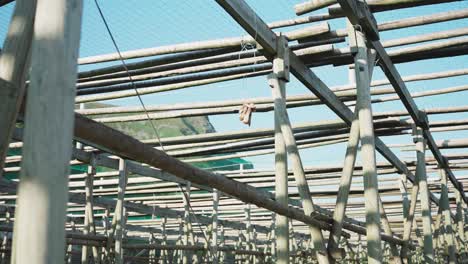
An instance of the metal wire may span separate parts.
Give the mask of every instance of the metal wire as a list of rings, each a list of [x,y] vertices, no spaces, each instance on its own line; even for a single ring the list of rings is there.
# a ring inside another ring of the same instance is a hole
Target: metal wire
[[[100,6],[98,0],[94,0],[96,6],[107,31],[115,48],[124,69],[131,83],[134,90],[147,118],[147,119],[151,126],[158,140],[161,149],[165,152],[164,146],[163,145],[158,131],[152,120],[149,115],[148,111],[132,77],[126,63],[121,54],[121,52],[114,37]],[[184,196],[186,201],[189,208],[189,213],[194,217],[196,222],[200,223],[192,207],[190,203],[190,200],[186,192],[185,192],[180,184],[178,184],[180,191]],[[211,244],[210,244],[208,239],[204,233],[200,224],[198,226],[207,244],[209,249],[211,248]],[[208,251],[216,261],[217,257],[211,250]]]

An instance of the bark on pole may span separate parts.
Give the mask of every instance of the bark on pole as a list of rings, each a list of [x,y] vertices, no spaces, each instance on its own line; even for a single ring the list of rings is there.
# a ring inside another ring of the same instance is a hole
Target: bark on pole
[[[12,263],[30,263],[35,264],[58,263],[64,262],[65,256],[65,229],[66,203],[68,199],[68,184],[69,164],[72,152],[75,89],[77,72],[77,61],[81,27],[82,4],[81,0],[40,0],[37,4],[31,55],[31,62],[30,85],[27,98],[25,116],[24,143],[17,203],[18,208],[14,228],[14,243],[12,255]]]

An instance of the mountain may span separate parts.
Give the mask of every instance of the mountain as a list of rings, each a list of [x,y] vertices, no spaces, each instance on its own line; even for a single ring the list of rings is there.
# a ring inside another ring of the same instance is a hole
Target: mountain
[[[189,117],[175,118],[160,120],[154,120],[152,124],[156,127],[161,138],[170,137],[211,133],[217,132],[207,116],[200,116],[198,117]],[[131,122],[108,123],[107,125],[116,129],[126,134],[141,140],[158,138],[157,137],[149,121],[133,121]],[[194,163],[191,165],[206,169],[214,168],[217,170],[236,170],[240,169],[240,164],[244,164],[244,169],[250,169],[254,167],[246,160],[237,158],[205,162]],[[85,108],[111,107],[114,105],[98,103],[90,103],[85,104]],[[111,116],[109,115],[101,115],[100,117]]]

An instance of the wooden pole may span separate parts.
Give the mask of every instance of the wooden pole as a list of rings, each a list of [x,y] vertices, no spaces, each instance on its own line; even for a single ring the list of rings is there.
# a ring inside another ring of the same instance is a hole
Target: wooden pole
[[[104,214],[103,217],[104,235],[107,237],[107,242],[106,246],[103,247],[103,263],[108,264],[106,263],[110,263],[110,242],[111,240],[109,239],[111,235],[112,229],[111,230],[112,226],[110,220],[110,212],[109,208],[105,208]]]
[[[360,132],[362,162],[364,174],[364,178],[366,217],[367,243],[368,263],[381,263],[382,259],[382,254],[380,230],[380,219],[378,191],[378,183],[376,169],[375,139],[372,115],[372,110],[369,85],[370,81],[368,58],[369,50],[363,33],[356,30],[351,30],[349,36],[351,36],[351,49],[356,49],[354,60],[356,71],[357,99],[357,104]]]
[[[338,249],[339,244],[342,230],[342,226],[345,216],[346,207],[347,203],[353,175],[356,158],[360,135],[359,121],[357,117],[357,111],[355,117],[351,126],[350,130],[343,168],[342,174],[337,195],[335,209],[333,215],[333,224],[332,229],[330,233],[328,247],[329,254],[333,251]]]
[[[298,190],[302,201],[304,213],[307,215],[311,215],[315,211],[309,190],[308,184],[306,180],[302,163],[291,126],[287,112],[284,98],[282,97],[280,85],[281,79],[287,79],[285,70],[286,67],[282,70],[284,75],[280,76],[275,74],[269,75],[269,83],[272,89],[273,97],[275,101],[275,113],[277,113],[275,116],[279,122],[285,143],[288,155],[291,159],[292,167],[296,181]],[[329,264],[328,255],[324,242],[323,235],[320,229],[315,226],[309,226],[311,236],[314,242],[314,247],[316,251],[316,256],[320,264]],[[284,54],[290,54],[286,47],[282,45],[280,50],[283,50]]]
[[[0,176],[2,175],[4,166],[4,161],[7,154],[9,143],[16,124],[17,115],[23,98],[25,87],[25,81],[29,68],[30,48],[32,40],[37,0],[17,0],[8,32],[3,47],[0,57],[0,119],[3,125],[0,128]]]
[[[163,217],[161,224],[162,228],[162,244],[163,246],[167,245],[167,233],[166,229],[167,217]],[[169,254],[167,250],[161,250],[160,257],[162,260],[162,264],[167,264],[168,260]]]
[[[381,216],[382,226],[386,235],[393,236],[393,234],[386,212],[381,198],[379,194],[379,212]],[[402,262],[398,252],[397,246],[393,244],[389,244],[390,248],[389,256],[391,261],[390,263],[397,264],[401,264]]]
[[[294,7],[296,15],[300,15],[315,11],[316,10],[326,7],[333,4],[336,4],[336,0],[309,0],[309,1],[295,5]]]
[[[202,41],[191,43],[183,43],[175,45],[156,47],[136,50],[121,52],[120,54],[116,53],[105,54],[82,58],[79,59],[78,64],[86,64],[99,63],[111,61],[118,61],[121,57],[124,59],[130,59],[160,55],[208,49],[213,49],[234,47],[238,47],[245,43],[255,44],[256,40],[250,36],[244,36],[242,37],[237,37],[214,40]],[[330,30],[328,25],[326,22],[305,30],[301,29],[296,31],[287,32],[286,35],[290,40],[295,40],[316,35],[322,34]]]
[[[10,234],[7,232],[5,232],[2,240],[1,249],[2,249],[0,263],[3,264],[7,264],[8,262],[8,255],[6,251],[9,247],[10,246],[9,239],[10,241],[9,236]],[[5,213],[5,224],[9,225],[11,221],[11,217],[10,212],[8,209]]]
[[[274,148],[275,154],[275,197],[277,202],[285,206],[289,206],[288,191],[288,179],[287,156],[287,152],[284,137],[281,131],[281,125],[278,112],[281,106],[275,106],[281,102],[275,100],[274,103],[275,104],[274,125],[275,130],[274,139],[275,144]],[[278,215],[276,217],[275,231],[276,237],[276,263],[283,264],[289,264],[289,233],[288,218],[284,216]],[[282,73],[282,71],[288,62],[283,57],[278,57],[274,59],[273,66],[274,64],[273,70],[274,74],[278,75]],[[282,79],[278,81],[281,99],[285,101],[285,94],[286,80]],[[285,42],[282,38],[281,42]],[[279,55],[284,55],[284,53]]]
[[[416,128],[414,140],[416,144],[417,159],[417,163],[416,176],[418,180],[419,189],[420,193],[420,203],[422,213],[423,231],[423,245],[424,259],[425,263],[434,263],[434,253],[432,233],[432,227],[431,203],[430,199],[426,173],[426,168],[425,151],[426,143],[420,128]]]
[[[85,207],[84,228],[83,233],[86,234],[92,233],[95,234],[94,218],[93,205],[93,179],[95,175],[95,169],[93,165],[89,165],[85,180],[85,188],[86,202]],[[81,264],[87,264],[89,261],[89,252],[90,246],[84,245],[82,248],[82,253]],[[98,261],[97,254],[97,249],[93,247],[93,251],[94,261]],[[94,163],[94,158],[92,158],[90,163]]]
[[[464,228],[465,224],[463,204],[464,203],[461,196],[460,192],[457,190],[455,190],[456,203],[457,207],[456,219],[457,221],[457,230],[458,236],[460,240],[461,245],[460,252],[462,258],[467,258],[468,256],[467,255],[466,240]]]
[[[214,191],[213,189],[213,211],[212,215],[213,219],[212,228],[211,246],[212,256],[212,263],[215,264],[221,263],[219,262],[218,245],[218,218],[219,196],[219,191],[215,189]]]
[[[17,203],[18,208],[14,228],[12,263],[30,263],[34,264],[61,263],[65,260],[65,228],[66,202],[68,198],[68,182],[69,164],[72,150],[73,128],[74,121],[73,117],[75,90],[77,71],[77,61],[81,27],[82,4],[81,0],[51,0],[49,1],[38,1],[34,29],[31,57],[30,85],[28,91],[25,114],[24,144]]]
[[[113,222],[113,233],[115,233],[115,247],[114,245],[115,263],[118,264],[123,264],[123,250],[122,246],[123,242],[123,224],[125,215],[124,214],[124,207],[123,205],[124,201],[127,182],[128,178],[127,171],[127,162],[123,159],[119,159],[119,179],[118,194],[117,201],[114,213]]]
[[[448,252],[449,264],[453,264],[457,263],[456,250],[455,241],[455,237],[453,228],[452,223],[450,207],[448,193],[448,188],[447,184],[448,184],[447,176],[445,170],[441,169],[439,171],[441,179],[441,191],[440,206],[442,207],[442,211],[444,222],[445,236],[445,240]]]
[[[411,193],[411,197],[409,209],[405,219],[404,218],[403,234],[403,238],[404,244],[401,249],[401,253],[400,254],[403,260],[403,261],[408,262],[408,248],[410,244],[410,241],[411,233],[414,221],[414,215],[416,210],[416,206],[419,193],[419,179],[417,174],[412,188]]]
[[[246,250],[250,251],[253,249],[252,244],[253,244],[252,240],[252,232],[251,215],[250,204],[246,204],[244,208],[245,217],[246,227]],[[247,260],[244,262],[248,264],[252,264],[254,263],[252,257],[253,256],[246,256]]]
[[[327,248],[331,256],[334,256],[333,251],[339,250],[339,247],[342,229],[342,225],[345,217],[345,213],[348,200],[349,193],[351,186],[354,169],[360,136],[358,113],[357,109],[355,109],[354,118],[350,128],[344,162],[337,195],[335,209],[333,213],[333,222],[332,229],[330,232]],[[355,69],[350,67],[348,69],[348,74],[349,84],[356,87]],[[349,28],[349,21],[347,24]]]
[[[185,190],[184,189],[182,195],[184,206],[184,215],[183,234],[183,245],[187,246],[189,245],[190,229],[190,199],[190,195],[191,183],[187,181],[186,183]],[[190,256],[190,251],[184,250],[183,252],[182,263],[185,264],[189,263]]]
[[[329,229],[328,225],[314,219],[301,213],[298,209],[286,208],[273,201],[269,196],[247,184],[242,184],[238,182],[217,174],[199,169],[177,160],[120,132],[119,132],[76,114],[77,125],[76,136],[87,142],[99,142],[99,145],[109,150],[114,154],[128,157],[141,162],[146,163],[177,175],[181,178],[188,180],[194,183],[201,184],[221,190],[228,195],[232,195],[244,202],[252,203],[259,206],[289,217],[325,229]],[[347,224],[343,227],[361,234],[365,234],[365,229],[357,226]],[[400,244],[401,240],[385,236],[381,237],[391,242]]]
[[[468,227],[467,229],[468,221],[468,212],[466,203],[462,203],[463,208],[463,212],[464,230],[464,236],[466,240],[465,241],[468,239]],[[468,246],[466,242],[465,245],[467,253],[468,255]]]

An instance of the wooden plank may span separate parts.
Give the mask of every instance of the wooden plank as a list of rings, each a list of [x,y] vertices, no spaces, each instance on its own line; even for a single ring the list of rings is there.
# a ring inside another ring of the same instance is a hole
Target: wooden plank
[[[23,157],[17,203],[18,207],[14,229],[12,263],[31,263],[35,264],[62,263],[65,258],[65,228],[66,205],[68,190],[68,183],[69,163],[72,152],[74,99],[77,71],[77,61],[81,27],[82,0],[51,0],[49,1],[38,1],[37,6],[31,57],[31,64],[30,83],[26,104]]]

